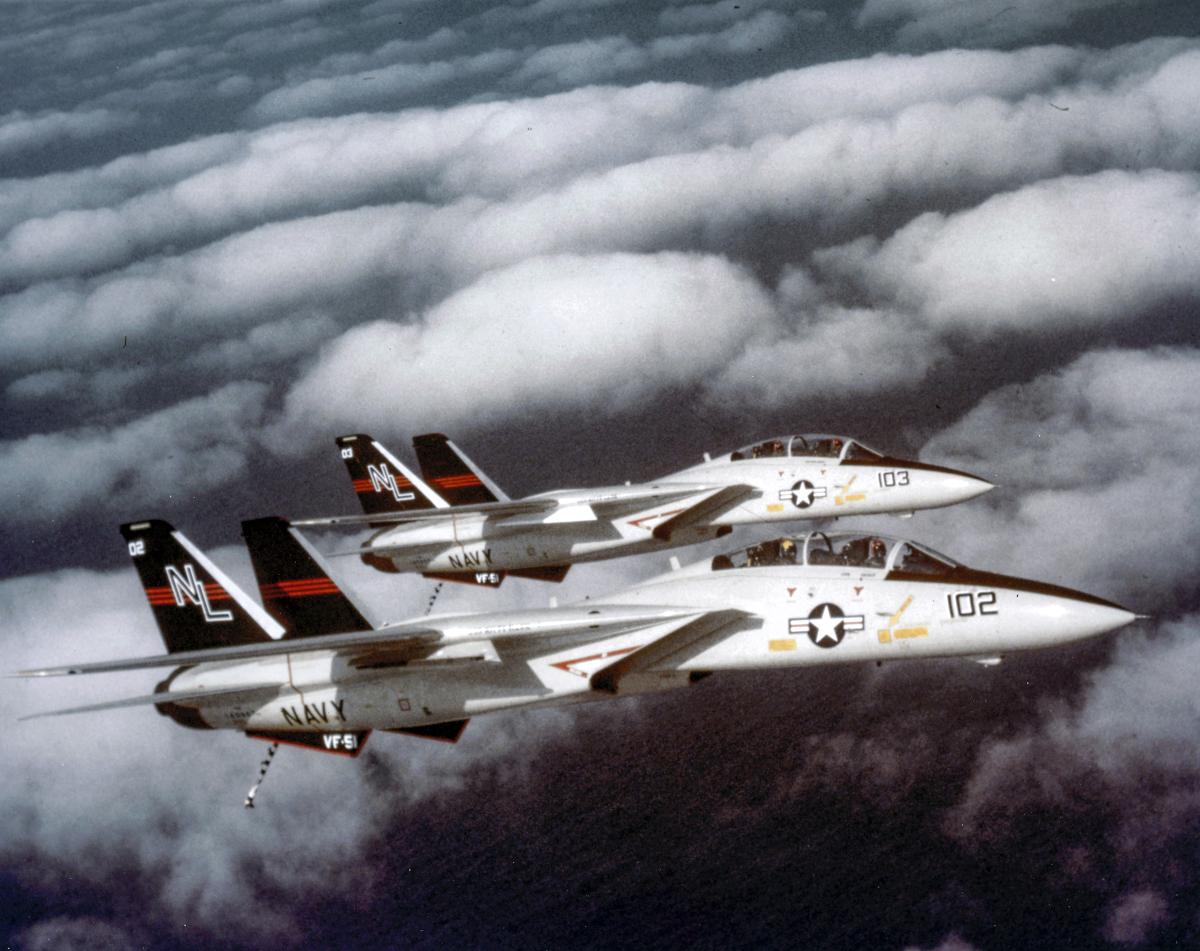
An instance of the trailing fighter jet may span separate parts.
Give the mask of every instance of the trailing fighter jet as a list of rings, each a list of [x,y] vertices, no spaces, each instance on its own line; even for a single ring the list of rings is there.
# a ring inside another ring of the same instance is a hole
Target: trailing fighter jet
[[[1135,616],[1118,605],[1078,591],[969,568],[916,542],[874,534],[822,531],[768,541],[656,577],[605,598],[558,608],[423,617],[379,627],[334,583],[315,550],[281,519],[243,523],[267,613],[167,522],[149,521],[121,527],[169,653],[165,655],[77,664],[22,672],[35,677],[174,667],[151,695],[59,711],[71,714],[147,703],[188,727],[237,730],[252,736],[357,756],[372,729],[456,740],[471,716],[523,707],[573,703],[688,686],[714,673],[857,662],[960,656],[992,664],[1000,655],[1093,637],[1128,624]]]
[[[384,572],[421,572],[427,576],[496,587],[508,575],[560,582],[572,564],[691,545],[724,535],[737,525],[882,513],[905,514],[964,501],[994,488],[982,478],[944,467],[885,456],[847,437],[807,435],[772,438],[643,484],[552,491],[513,501],[443,434],[425,434],[413,440],[423,477],[419,477],[369,435],[340,436],[337,444],[365,514],[294,521],[297,526],[370,526],[376,530],[363,547],[342,554],[358,554],[366,564]]]

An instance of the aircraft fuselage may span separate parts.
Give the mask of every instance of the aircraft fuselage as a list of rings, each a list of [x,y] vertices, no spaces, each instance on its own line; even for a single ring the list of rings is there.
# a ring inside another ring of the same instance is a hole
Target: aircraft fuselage
[[[966,473],[922,463],[889,459],[870,463],[840,462],[835,459],[786,457],[733,460],[727,455],[646,484],[553,492],[531,498],[556,500],[560,505],[553,513],[496,518],[476,512],[441,511],[439,521],[411,522],[378,531],[371,539],[369,561],[379,567],[382,558],[396,571],[485,574],[577,563],[666,550],[711,540],[743,524],[757,525],[881,513],[910,514],[916,510],[951,505],[986,492],[992,485]],[[754,487],[751,496],[662,538],[654,531],[715,487],[740,484]],[[648,490],[694,489],[694,496],[674,499],[613,518],[598,517],[593,508],[643,494]]]
[[[212,701],[198,708],[199,725],[240,730],[341,732],[419,727],[514,708],[571,703],[685,686],[713,672],[960,656],[982,658],[1063,644],[1101,634],[1128,623],[1134,616],[1117,605],[1068,589],[960,568],[940,579],[894,570],[838,566],[769,566],[716,570],[707,562],[656,578],[603,600],[563,608],[424,619],[445,633],[440,649],[419,661],[352,666],[342,655],[316,650],[253,662],[202,664],[176,672],[170,679],[171,691],[277,681],[284,686],[270,699]],[[596,674],[623,658],[667,637],[680,626],[680,615],[731,610],[743,612],[734,622],[689,642],[621,680],[618,688],[598,689]],[[543,633],[572,621],[576,630],[552,637]],[[602,637],[579,624],[593,620],[606,626]]]

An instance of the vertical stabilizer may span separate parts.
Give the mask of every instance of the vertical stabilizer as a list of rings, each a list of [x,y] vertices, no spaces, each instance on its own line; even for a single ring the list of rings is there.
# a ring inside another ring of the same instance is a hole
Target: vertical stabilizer
[[[271,615],[287,629],[286,637],[306,637],[374,629],[360,605],[333,581],[320,555],[306,539],[283,518],[267,517],[242,522],[242,529],[264,605]]]
[[[448,503],[371,436],[364,434],[340,436],[336,441],[342,458],[346,465],[355,491],[365,514],[371,515],[448,507]]]
[[[169,653],[270,641],[283,634],[283,628],[241,589],[197,547],[164,520],[150,520],[122,525],[120,528]]]
[[[509,497],[450,440],[442,433],[430,433],[417,436],[412,440],[423,477],[453,505],[467,505],[499,501],[508,501]]]

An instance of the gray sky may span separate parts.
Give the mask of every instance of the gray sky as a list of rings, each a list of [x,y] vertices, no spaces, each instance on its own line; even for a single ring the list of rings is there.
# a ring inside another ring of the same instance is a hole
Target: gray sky
[[[144,710],[13,726],[23,712],[146,690],[143,679],[8,686],[0,696],[9,769],[0,785],[0,878],[7,940],[25,948],[249,946],[666,946],[674,944],[969,949],[1183,946],[1200,933],[1200,799],[1196,764],[1200,413],[1200,13],[1193,4],[1126,0],[641,3],[553,0],[530,2],[0,2],[0,402],[0,600],[6,668],[150,652],[158,641],[115,526],[146,515],[168,518],[248,581],[237,521],[250,516],[348,513],[353,505],[331,440],[367,430],[404,453],[413,433],[447,431],[511,493],[649,477],[774,432],[831,431],[982,474],[1001,488],[969,505],[919,516],[898,529],[973,565],[1083,588],[1158,618],[1103,642],[978,670],[954,663],[729,679],[677,696],[477,720],[455,749],[384,736],[356,763],[281,754],[254,814],[239,808],[264,747],[234,736],[193,735]],[[495,592],[446,590],[438,609],[486,610],[610,592],[663,566],[640,559],[576,569],[562,589],[518,580]],[[345,573],[390,618],[423,611],[431,586],[346,564]]]

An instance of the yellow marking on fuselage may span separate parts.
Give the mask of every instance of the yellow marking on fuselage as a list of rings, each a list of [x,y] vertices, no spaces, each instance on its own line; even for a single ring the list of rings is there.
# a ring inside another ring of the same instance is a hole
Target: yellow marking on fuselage
[[[930,633],[926,627],[918,627],[899,629],[894,629],[900,618],[913,601],[913,596],[909,595],[889,620],[887,628],[878,630],[878,639],[881,644],[886,644],[891,642],[893,638],[898,639],[905,639],[926,636]]]
[[[769,503],[767,506],[767,511],[774,513],[782,512],[784,509],[783,505],[779,503]]]
[[[841,505],[847,502],[863,501],[866,497],[865,493],[861,493],[849,494],[849,490],[858,477],[855,474],[842,488],[841,493],[835,496],[835,505]]]
[[[769,641],[769,650],[773,652],[793,651],[796,650],[796,639],[773,639]]]
[[[896,612],[891,617],[889,621],[888,627],[894,627],[898,622],[901,616],[904,612],[911,604],[913,600],[913,596],[909,595]]]

